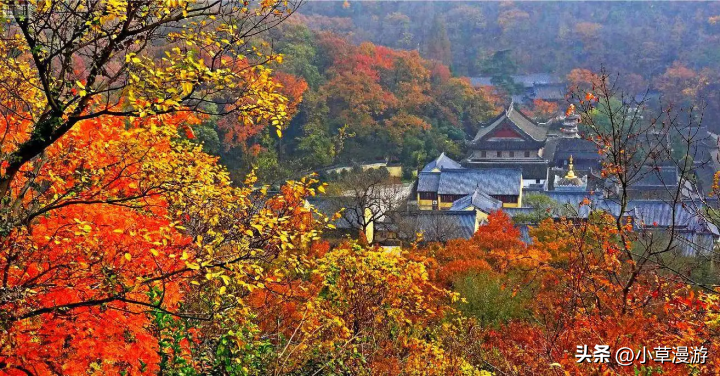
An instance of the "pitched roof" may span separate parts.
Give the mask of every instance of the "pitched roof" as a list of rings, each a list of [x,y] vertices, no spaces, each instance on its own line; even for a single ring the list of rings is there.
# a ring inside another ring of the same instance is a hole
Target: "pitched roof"
[[[475,211],[452,211],[448,210],[438,211],[428,211],[407,212],[403,214],[402,221],[409,225],[412,229],[414,233],[423,233],[424,240],[429,241],[443,241],[460,238],[469,239],[474,235],[477,218]]]
[[[680,176],[679,175],[678,167],[673,165],[674,166],[659,166],[655,168],[651,166],[643,166],[639,174],[642,176],[629,188],[633,189],[664,188],[670,189],[678,185]]]
[[[475,144],[482,140],[488,135],[492,133],[495,129],[504,124],[509,125],[513,129],[520,132],[522,136],[527,136],[528,141],[544,142],[547,136],[548,129],[538,125],[517,109],[511,104],[506,111],[502,113],[490,122],[490,124],[481,128],[471,142]]]
[[[470,207],[474,207],[488,214],[494,211],[496,211],[502,208],[502,202],[489,196],[478,188],[472,193],[454,202],[449,210],[464,210]]]
[[[536,73],[538,74],[512,75],[511,77],[515,83],[522,84],[526,89],[537,85],[558,84],[564,82],[561,78],[548,73]],[[475,77],[470,77],[471,84],[475,86],[493,86],[492,79],[494,77],[488,76],[479,76]]]
[[[443,169],[459,169],[463,168],[459,163],[450,158],[446,156],[444,152],[440,154],[440,156],[426,165],[420,172],[431,172],[436,169],[442,170]]]
[[[522,171],[517,168],[508,168],[504,169],[473,169],[451,170],[444,170],[440,173],[440,177],[437,194],[466,195],[473,193],[478,188],[488,195],[519,195],[521,188]]]
[[[596,168],[600,167],[601,156],[598,152],[598,148],[595,143],[589,140],[578,138],[572,138],[558,137],[547,140],[543,154],[544,158],[551,162],[551,166],[562,167],[572,154],[577,164],[582,168],[586,168],[591,167]]]
[[[417,192],[437,192],[438,190],[440,178],[440,173],[434,172],[419,172],[418,179]]]
[[[331,223],[338,229],[351,229],[359,227],[362,222],[360,218],[358,218],[355,210],[343,210],[345,208],[351,207],[355,204],[351,197],[337,196],[321,196],[319,197],[311,197],[306,199],[308,203],[314,207],[319,213],[327,217],[331,217],[342,210],[342,216]]]
[[[566,96],[566,91],[565,85],[559,84],[536,84],[533,88],[533,98],[536,99],[555,101],[565,100]]]
[[[486,76],[481,76],[479,77],[470,77],[470,79],[471,85],[476,86],[493,86],[492,79],[492,77]]]
[[[539,159],[521,160],[469,160],[465,162],[467,167],[474,168],[483,168],[487,169],[500,168],[517,168],[521,169],[523,179],[538,179],[543,180],[547,179],[548,173],[548,162],[538,158]]]
[[[521,84],[527,88],[538,85],[556,84],[564,82],[561,78],[553,75],[549,73],[535,73],[537,74],[515,75],[512,76],[514,82]]]
[[[630,200],[627,205],[625,215],[634,217],[636,227],[655,228],[668,228],[672,226],[679,230],[686,230],[696,232],[708,232],[720,236],[717,227],[708,222],[689,205],[682,202],[677,202],[674,206],[670,203],[662,200]],[[610,199],[606,199],[601,203],[600,208],[607,211],[616,217],[620,214],[620,204]]]

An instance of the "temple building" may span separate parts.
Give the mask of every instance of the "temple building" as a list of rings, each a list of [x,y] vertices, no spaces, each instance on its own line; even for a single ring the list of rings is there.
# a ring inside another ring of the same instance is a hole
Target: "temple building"
[[[470,200],[470,204],[488,213],[497,206],[506,207],[519,207],[522,203],[522,188],[523,176],[520,168],[465,168],[442,153],[437,159],[427,164],[419,173],[416,187],[418,208],[422,210],[449,210],[463,206],[461,210],[466,208],[464,201]],[[461,203],[455,202],[463,199]]]
[[[514,101],[520,103],[529,103],[536,99],[540,99],[546,101],[565,102],[567,97],[568,87],[566,80],[559,76],[548,73],[537,73],[535,74],[515,75],[509,76],[513,81],[524,89],[522,93],[513,96]],[[493,77],[487,76],[482,76],[478,77],[470,77],[471,84],[478,87],[487,86],[492,87],[496,85],[493,82]]]
[[[445,241],[451,238],[469,238],[491,213],[501,209],[515,219],[526,240],[531,241],[527,228],[543,218],[570,218],[574,221],[585,221],[594,210],[601,210],[616,217],[629,218],[636,231],[665,234],[672,228],[678,240],[678,251],[687,256],[711,254],[720,242],[720,230],[686,205],[697,195],[690,180],[680,175],[678,167],[672,164],[641,165],[626,192],[629,200],[623,212],[620,204],[620,185],[613,177],[602,174],[602,157],[594,141],[584,139],[581,133],[581,119],[572,106],[560,122],[547,127],[534,122],[512,105],[480,129],[468,145],[468,156],[460,164],[443,153],[420,170],[412,200],[418,210],[405,210],[392,225],[397,233],[413,234],[420,231],[433,241]],[[720,137],[714,135],[708,142],[697,146],[703,157],[696,165],[719,154]],[[701,183],[713,184],[714,171],[711,166],[704,173]],[[538,203],[538,196],[544,196],[553,201],[550,210]],[[674,194],[678,192],[682,195],[674,205]]]
[[[546,142],[543,154],[544,159],[547,160],[550,167],[566,168],[569,157],[573,155],[576,168],[583,170],[600,171],[601,165],[601,157],[598,152],[598,147],[594,142],[581,138],[579,133],[580,115],[576,114],[574,110],[574,105],[571,105],[560,129],[560,136],[549,138]]]
[[[473,140],[468,143],[470,153],[467,159],[463,161],[463,166],[470,168],[520,168],[523,176],[523,188],[542,188],[546,183],[547,178],[548,162],[542,156],[547,136],[548,128],[537,124],[526,116],[511,103],[507,110],[502,113],[479,130]]]

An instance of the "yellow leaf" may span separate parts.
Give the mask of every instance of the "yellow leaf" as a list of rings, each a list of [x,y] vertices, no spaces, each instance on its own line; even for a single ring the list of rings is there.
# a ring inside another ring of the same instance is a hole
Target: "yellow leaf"
[[[184,82],[183,84],[182,82],[182,88],[185,94],[192,92],[193,86],[192,84],[188,82]]]
[[[131,254],[127,253],[125,253],[124,256],[125,259],[129,261],[133,258],[132,257]]]

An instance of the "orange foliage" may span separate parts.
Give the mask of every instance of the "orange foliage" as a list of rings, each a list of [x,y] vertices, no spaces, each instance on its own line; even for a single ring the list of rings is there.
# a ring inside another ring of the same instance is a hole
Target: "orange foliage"
[[[638,359],[634,366],[620,366],[614,359],[614,351],[626,346],[638,353],[644,346],[654,354],[657,346],[681,346],[710,348],[706,364],[684,364],[658,363],[650,359],[646,365],[671,375],[712,374],[720,362],[720,356],[711,350],[720,344],[720,297],[696,290],[686,285],[682,279],[650,268],[634,275],[635,268],[624,252],[624,239],[633,239],[632,228],[629,224],[618,229],[613,217],[604,213],[593,213],[588,220],[579,222],[546,220],[530,231],[534,241],[527,246],[520,239],[520,234],[506,214],[498,212],[490,215],[488,224],[481,226],[472,239],[450,241],[444,247],[432,246],[426,251],[435,257],[437,265],[429,264],[436,273],[435,279],[448,286],[464,275],[482,272],[512,291],[512,297],[522,290],[524,309],[528,309],[529,318],[516,318],[498,327],[476,328],[473,319],[467,323],[468,337],[458,337],[451,339],[467,356],[500,374],[524,375],[561,374],[569,375],[606,374],[634,375],[641,365]],[[608,363],[577,363],[576,348],[587,344],[591,355],[595,345],[610,345],[612,357]],[[483,349],[479,351],[472,349],[478,344]],[[520,276],[518,281],[509,276]]]
[[[652,351],[655,346],[702,346],[713,348],[718,344],[716,333],[717,325],[710,322],[708,318],[716,319],[719,307],[717,297],[694,291],[678,280],[648,270],[636,276],[633,283],[628,285],[629,262],[624,256],[618,231],[611,216],[604,214],[596,214],[587,222],[578,223],[545,221],[533,231],[534,243],[528,247],[528,252],[552,255],[548,263],[539,263],[527,273],[536,283],[518,288],[529,288],[533,290],[531,305],[533,321],[512,321],[500,330],[489,330],[484,335],[484,348],[498,350],[500,356],[487,359],[491,364],[500,365],[500,369],[519,374],[547,374],[553,369],[571,374],[635,374],[634,367],[623,367],[612,361],[608,363],[578,363],[575,355],[577,345],[587,345],[591,349],[596,345],[608,345],[614,350],[626,347],[637,350],[645,346]],[[717,367],[720,357],[711,353],[708,362],[703,365],[680,365],[654,363],[650,360],[649,366],[662,367],[664,374],[685,375],[695,369],[701,374],[706,374]]]
[[[666,99],[673,105],[683,105],[688,101],[696,99],[701,88],[701,78],[698,73],[678,62],[674,62],[672,66],[668,68],[663,75],[656,79],[656,84],[659,90],[663,92]]]
[[[224,133],[223,142],[226,149],[230,149],[234,146],[249,147],[253,147],[247,143],[251,138],[257,135],[270,125],[272,125],[270,121],[263,121],[252,124],[248,124],[242,121],[236,116],[224,116],[218,122],[218,128]],[[288,118],[292,118],[297,112],[299,104],[302,102],[303,95],[308,88],[308,86],[304,79],[282,72],[275,72],[273,79],[277,85],[277,89],[287,100],[285,112]]]
[[[179,317],[203,317],[202,309],[189,314],[186,308],[201,293],[206,300],[220,299],[231,289],[256,291],[266,281],[269,292],[283,293],[283,281],[272,274],[263,279],[248,260],[275,259],[284,249],[296,249],[316,227],[303,204],[315,181],[310,178],[284,185],[278,196],[269,197],[252,189],[252,175],[241,189],[232,187],[225,171],[216,164],[217,158],[204,154],[199,146],[176,140],[179,129],[200,120],[183,113],[142,118],[103,117],[83,121],[45,151],[44,156],[25,165],[11,185],[11,198],[19,222],[10,222],[9,232],[0,239],[0,316],[5,326],[0,338],[0,361],[11,374],[158,374],[161,357],[169,349],[160,347],[160,336],[152,314],[160,312]],[[180,345],[179,356],[191,356],[187,337]],[[213,330],[201,333],[212,338]],[[243,301],[232,297],[234,306]],[[248,318],[234,317],[235,322]],[[254,240],[258,245],[248,249]]]
[[[448,242],[444,249],[437,251],[435,257],[439,265],[437,279],[442,283],[448,285],[452,284],[453,280],[463,276],[470,272],[485,271],[507,272],[509,268],[523,268],[536,267],[549,259],[549,254],[539,249],[527,247],[520,237],[520,232],[514,225],[510,217],[502,211],[497,211],[489,215],[487,224],[481,226],[471,239],[467,240],[462,239],[452,240]]]
[[[149,133],[141,130],[158,122],[180,123],[193,120],[183,114],[145,119],[137,119],[127,131],[121,118],[102,118],[83,122],[46,151],[46,159],[31,163],[26,168],[36,171],[35,182],[48,188],[45,192],[25,195],[22,205],[36,218],[33,225],[16,227],[0,244],[3,286],[19,294],[3,300],[0,306],[3,312],[10,312],[12,317],[5,317],[11,324],[1,340],[0,363],[29,370],[34,374],[80,374],[94,368],[98,374],[128,372],[158,372],[159,355],[149,322],[142,307],[150,302],[147,294],[154,285],[143,283],[144,277],[184,267],[184,263],[175,257],[191,240],[176,230],[167,210],[169,205],[161,197],[164,181],[151,178],[154,173],[145,165],[163,156],[174,157],[169,140],[158,130]],[[183,283],[170,277],[164,284],[164,304],[169,310],[177,307]],[[24,178],[15,180],[13,187],[16,191],[28,181]],[[45,208],[33,213],[35,207]],[[143,197],[141,203],[133,199]]]
[[[533,116],[543,120],[548,120],[557,115],[559,110],[558,104],[554,102],[550,102],[539,99],[535,99],[533,102],[533,108],[531,112]]]
[[[586,69],[576,68],[571,71],[566,77],[569,83],[572,90],[574,90],[578,88],[583,91],[589,90],[593,90],[601,84],[602,77],[599,75],[591,71]]]

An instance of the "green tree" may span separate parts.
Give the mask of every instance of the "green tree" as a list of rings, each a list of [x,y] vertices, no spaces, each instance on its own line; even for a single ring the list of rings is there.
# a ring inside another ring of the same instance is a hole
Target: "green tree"
[[[501,50],[494,52],[491,56],[480,61],[480,70],[482,74],[490,76],[493,84],[494,85],[502,88],[510,94],[517,94],[521,93],[523,89],[522,85],[517,84],[513,79],[512,75],[516,74],[518,69],[517,65],[513,60],[511,56],[511,50]]]
[[[447,33],[447,28],[445,19],[440,16],[436,16],[433,22],[429,35],[427,51],[427,55],[430,59],[438,61],[444,64],[449,65],[452,61],[451,43]]]

